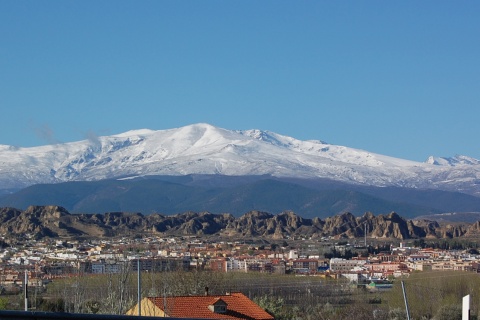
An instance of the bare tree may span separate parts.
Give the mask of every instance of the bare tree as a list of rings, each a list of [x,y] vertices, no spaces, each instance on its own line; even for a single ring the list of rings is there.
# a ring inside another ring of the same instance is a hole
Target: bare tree
[[[133,295],[130,289],[132,285],[128,285],[132,278],[132,274],[129,261],[114,261],[120,265],[119,272],[115,273],[111,272],[106,274],[106,292],[105,299],[103,299],[104,303],[100,307],[99,312],[109,314],[124,314],[133,301]]]

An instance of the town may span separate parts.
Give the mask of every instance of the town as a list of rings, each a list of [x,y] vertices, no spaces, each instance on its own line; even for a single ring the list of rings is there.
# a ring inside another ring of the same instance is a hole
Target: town
[[[322,238],[321,240],[303,239],[286,239],[278,243],[271,243],[261,239],[253,239],[241,241],[230,241],[219,239],[207,239],[197,236],[170,237],[166,238],[152,236],[134,239],[124,238],[105,240],[64,240],[46,239],[37,241],[29,240],[16,245],[4,246],[0,252],[0,293],[20,292],[26,273],[28,277],[28,287],[42,289],[49,283],[60,278],[66,278],[78,275],[118,274],[127,268],[132,272],[148,272],[206,270],[218,272],[253,272],[318,276],[336,279],[345,278],[355,283],[372,283],[379,279],[388,280],[404,277],[415,271],[449,271],[480,272],[480,256],[476,250],[452,250],[415,247],[410,245],[414,241],[383,241],[383,246],[377,239],[377,245],[382,251],[368,250],[361,241],[351,243],[347,241]]]

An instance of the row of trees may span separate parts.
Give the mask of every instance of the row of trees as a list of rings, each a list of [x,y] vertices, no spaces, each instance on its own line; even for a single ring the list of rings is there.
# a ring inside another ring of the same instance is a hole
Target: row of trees
[[[289,275],[281,275],[257,273],[214,273],[207,271],[173,271],[171,272],[154,272],[142,274],[142,296],[169,296],[203,294],[206,286],[212,295],[235,291],[241,291],[280,320],[294,319],[298,320],[323,319],[369,319],[384,320],[405,319],[405,308],[400,281],[396,281],[390,291],[370,291],[363,287],[358,288],[343,280],[324,279],[319,277],[297,277]],[[122,273],[91,276],[78,275],[67,279],[56,280],[48,285],[46,292],[34,299],[30,294],[30,308],[46,311],[83,313],[123,314],[136,303],[137,293],[137,276],[126,268]],[[466,272],[415,272],[404,280],[410,307],[412,319],[421,319],[450,320],[461,319],[461,298],[470,293],[472,304],[472,319],[478,319],[480,302],[480,275]],[[0,309],[23,309],[22,296],[0,296]]]
[[[413,242],[413,246],[421,248],[429,248],[447,250],[467,250],[472,249],[478,252],[479,246],[478,241],[474,241],[458,239],[437,239],[427,240],[423,239],[415,239]]]

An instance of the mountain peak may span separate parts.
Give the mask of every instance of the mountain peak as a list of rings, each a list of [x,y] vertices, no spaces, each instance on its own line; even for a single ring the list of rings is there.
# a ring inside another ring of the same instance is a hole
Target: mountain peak
[[[178,128],[154,131],[146,129],[129,131],[122,134],[90,138],[83,141],[30,148],[0,148],[0,185],[5,189],[20,188],[39,183],[55,183],[67,181],[86,181],[157,175],[217,174],[235,176],[269,175],[275,177],[326,179],[346,183],[375,186],[390,186],[455,190],[473,194],[480,193],[480,186],[474,182],[480,174],[480,161],[466,156],[457,156],[453,158],[429,158],[428,163],[423,163],[390,157],[347,147],[328,144],[317,140],[304,141],[272,132],[257,129],[237,131],[219,128],[207,123],[198,123]],[[464,169],[469,164],[469,170]]]
[[[285,146],[289,144],[282,141],[278,139],[276,134],[274,134],[270,133],[272,132],[255,129],[250,129],[252,130],[242,130],[236,131],[239,133],[243,135],[254,139],[260,141],[268,143],[273,145],[280,146]]]

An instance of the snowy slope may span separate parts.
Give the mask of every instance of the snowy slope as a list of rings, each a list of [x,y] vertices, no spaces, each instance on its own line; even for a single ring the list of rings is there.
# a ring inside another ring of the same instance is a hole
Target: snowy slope
[[[425,163],[411,161],[385,156],[347,147],[331,145],[321,141],[303,141],[271,132],[258,130],[235,131],[218,128],[207,124],[197,124],[175,129],[154,131],[150,130],[139,130],[77,142],[29,148],[22,148],[0,145],[0,189],[17,188],[40,183],[48,183],[155,175],[214,174],[229,175],[270,175],[282,177],[311,178],[326,178],[351,183],[380,186],[394,186],[456,190],[472,194],[480,193],[480,162],[472,158],[457,156],[455,161],[432,157]]]
[[[453,157],[436,157],[430,156],[427,160],[426,162],[430,164],[440,165],[447,166],[468,165],[479,165],[480,161],[476,159],[467,156],[457,155]]]

